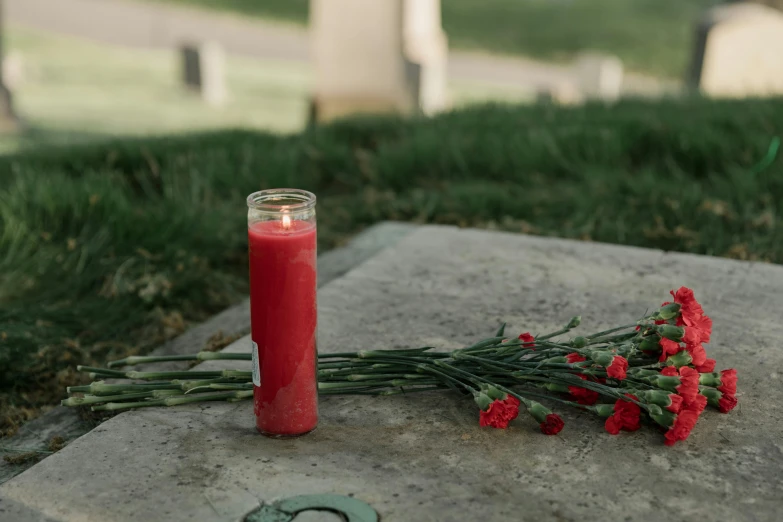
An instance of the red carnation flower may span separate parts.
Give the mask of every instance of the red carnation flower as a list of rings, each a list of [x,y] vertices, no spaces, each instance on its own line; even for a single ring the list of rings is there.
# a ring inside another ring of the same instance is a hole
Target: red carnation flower
[[[713,372],[716,364],[716,359],[707,358],[703,364],[699,366],[696,366],[696,370],[700,373],[709,373]]]
[[[687,410],[696,411],[699,415],[703,412],[706,407],[707,403],[707,397],[698,393],[694,398],[693,401],[686,405],[685,409]]]
[[[622,380],[626,378],[626,371],[628,367],[628,361],[624,357],[620,356],[613,356],[611,364],[607,368],[607,375],[612,378]]]
[[[676,322],[676,326],[687,326],[691,330],[690,339],[698,338],[700,343],[709,343],[711,335],[712,325],[712,321],[709,317],[705,315],[702,307],[696,300],[692,290],[682,286],[676,293],[672,292],[675,297],[675,302],[681,304],[681,310]]]
[[[694,296],[693,290],[686,287],[680,287],[676,292],[672,291],[670,293],[674,298],[674,302],[681,305],[680,315],[685,325],[693,325],[704,313],[703,309]]]
[[[683,399],[686,407],[695,400],[695,398],[699,393],[698,384],[699,386],[699,372],[689,367],[681,367],[679,370],[679,375],[681,384],[676,387],[677,392]]]
[[[545,421],[540,424],[540,428],[543,433],[549,435],[555,435],[561,431],[564,426],[564,422],[557,414],[551,413],[546,416]]]
[[[568,363],[573,364],[573,363],[582,362],[586,361],[586,358],[575,352],[566,355],[566,359]]]
[[[605,421],[605,428],[607,432],[614,435],[618,434],[621,430],[630,431],[637,431],[640,427],[640,418],[641,410],[639,406],[633,402],[627,401],[619,398],[614,405],[614,413]],[[634,395],[626,394],[627,397],[638,400]]]
[[[670,340],[662,337],[659,343],[662,349],[662,353],[659,359],[661,362],[665,361],[668,356],[677,354],[680,350],[680,346],[678,342]]]
[[[712,326],[712,321],[707,315],[702,315],[694,320],[692,324],[688,326],[697,330],[702,343],[708,343],[710,342]]]
[[[686,325],[681,327],[684,329],[682,340],[687,345],[696,345],[700,343],[701,336],[698,329],[694,327],[688,326]]]
[[[533,336],[528,332],[526,332],[519,335],[518,338],[524,342],[522,346],[526,348],[532,348],[534,351],[535,340],[534,336]]]
[[[729,369],[725,370],[722,370],[720,379],[721,385],[717,389],[726,395],[734,396],[736,392],[737,375],[735,369]]]
[[[722,398],[718,400],[719,411],[722,413],[727,413],[731,411],[736,406],[738,401],[735,396],[731,395],[723,394]]]
[[[666,376],[678,376],[678,372],[676,367],[672,366],[665,366],[660,372],[661,375]]]
[[[592,405],[596,403],[600,396],[598,392],[581,387],[569,385],[568,388],[570,393],[574,400],[580,404],[587,405]],[[583,380],[587,380],[586,375],[576,375]]]
[[[509,417],[509,421],[514,419],[518,416],[519,412],[520,400],[515,397],[511,395],[507,395],[507,398],[503,401],[506,406],[506,413]]]
[[[678,413],[682,410],[683,398],[676,394],[668,394],[671,401],[670,405],[665,408],[674,413]]]
[[[665,433],[665,445],[670,446],[674,445],[678,441],[683,441],[687,439],[696,423],[700,414],[693,410],[686,409],[680,412],[676,417],[673,426]]]
[[[703,346],[699,343],[697,344],[690,344],[686,345],[686,349],[692,358],[692,362],[694,366],[698,367],[704,364],[707,360],[707,355],[705,350]]]
[[[503,429],[507,428],[509,422],[517,417],[519,410],[519,400],[514,397],[509,395],[505,400],[494,400],[489,406],[487,410],[480,410],[480,426],[490,426],[496,428]]]

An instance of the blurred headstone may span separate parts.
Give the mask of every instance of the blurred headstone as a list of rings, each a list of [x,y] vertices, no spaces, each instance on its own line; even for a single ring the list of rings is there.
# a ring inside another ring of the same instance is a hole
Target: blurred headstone
[[[0,63],[0,131],[17,130],[21,123],[14,110],[12,95],[6,84],[3,75],[3,68]],[[3,17],[3,2],[0,0],[0,60],[3,59],[4,28]]]
[[[312,116],[318,121],[326,121],[357,113],[432,113],[446,107],[446,69],[447,47],[446,38],[440,25],[440,0],[310,0],[310,30],[315,70]]]
[[[536,102],[542,104],[567,105],[576,105],[584,102],[584,97],[582,93],[575,84],[568,82],[563,82],[539,87],[536,91]]]
[[[186,44],[181,47],[183,81],[186,87],[200,94],[203,100],[210,105],[219,105],[225,102],[226,94],[224,64],[225,59],[223,51],[219,44],[212,42],[207,42],[199,44]]]
[[[783,11],[783,0],[729,0],[729,2],[737,2],[742,3],[740,2],[755,3],[761,4]]]
[[[2,64],[2,75],[5,85],[12,90],[20,86],[25,80],[25,73],[24,62],[21,53],[15,51],[11,51],[3,57]]]
[[[416,71],[410,74],[408,79],[412,88],[418,99],[418,108],[425,114],[430,115],[447,108],[447,68],[448,50],[447,37],[441,26],[441,0],[404,0],[403,9],[404,54],[410,70]]]
[[[622,90],[623,76],[623,66],[621,60],[615,56],[592,53],[584,53],[579,56],[575,63],[575,72],[579,86],[585,98],[590,99],[597,99],[607,101],[614,101],[620,98]]]
[[[707,10],[698,26],[692,64],[688,76],[688,84],[708,96],[735,97],[775,95],[783,94],[783,13],[773,8],[758,4],[744,3],[735,3],[716,7]]]

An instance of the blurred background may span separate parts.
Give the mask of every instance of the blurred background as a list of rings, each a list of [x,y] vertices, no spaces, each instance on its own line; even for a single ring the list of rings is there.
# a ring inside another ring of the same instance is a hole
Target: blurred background
[[[783,263],[783,164],[778,153],[783,124],[783,1],[723,2],[715,0],[0,0],[0,438],[13,435],[25,422],[57,406],[67,386],[86,382],[74,365],[98,366],[128,355],[146,353],[247,296],[246,195],[256,190],[287,185],[319,194],[319,251],[342,246],[362,229],[384,220],[447,224],[613,243],[763,262]],[[218,349],[234,338],[218,332],[207,349]]]
[[[578,103],[588,98],[616,99],[620,96],[663,96],[700,84],[693,70],[698,51],[698,28],[720,0],[441,0],[421,0],[389,2],[276,0],[3,0],[4,84],[13,93],[14,111],[24,125],[19,133],[5,134],[0,145],[5,152],[27,145],[83,141],[106,135],[135,135],[197,129],[244,127],[296,132],[311,119],[314,101],[348,104],[339,109],[324,108],[326,113],[412,109],[409,105],[423,102],[428,113],[478,102],[502,101]],[[776,5],[773,0],[758,3]]]

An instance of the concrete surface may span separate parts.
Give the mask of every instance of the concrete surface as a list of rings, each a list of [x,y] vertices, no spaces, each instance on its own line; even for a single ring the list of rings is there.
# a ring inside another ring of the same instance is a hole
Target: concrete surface
[[[392,245],[416,228],[414,224],[395,222],[381,222],[360,233],[345,246],[325,252],[318,257],[318,283],[320,287],[341,276],[387,247]],[[236,338],[249,332],[249,300],[246,300],[189,329],[181,335],[153,351],[150,355],[167,355],[191,353],[209,345],[217,334],[222,339]],[[82,419],[76,409],[58,406],[40,417],[24,425],[15,436],[2,440],[3,448],[41,449],[47,447],[49,441],[56,436],[63,437],[67,443],[95,428],[94,422]],[[0,485],[32,466],[34,462],[23,464],[9,464],[0,458]],[[137,369],[150,371],[185,370],[191,365],[186,362],[166,362],[138,366]]]
[[[617,246],[442,227],[421,227],[397,244],[320,290],[319,349],[325,352],[431,344],[450,349],[492,334],[500,321],[508,321],[510,330],[540,332],[561,325],[575,314],[583,315],[583,333],[629,321],[663,301],[672,287],[691,285],[716,325],[708,352],[719,360],[719,368],[736,367],[739,373],[739,407],[727,416],[708,410],[687,442],[665,448],[662,435],[651,427],[614,437],[605,433],[599,419],[560,407],[566,426],[558,437],[544,436],[524,414],[506,431],[478,427],[478,412],[472,402],[446,392],[386,397],[328,397],[320,401],[321,423],[313,434],[294,440],[270,440],[256,434],[251,403],[197,405],[170,409],[149,409],[120,414],[0,488],[0,518],[22,522],[50,519],[71,521],[180,520],[236,520],[264,500],[308,493],[352,494],[377,508],[384,522],[546,520],[571,521],[776,521],[783,504],[783,388],[780,384],[783,294],[783,267]],[[249,350],[246,338],[226,349]],[[231,361],[222,367],[241,367]]]

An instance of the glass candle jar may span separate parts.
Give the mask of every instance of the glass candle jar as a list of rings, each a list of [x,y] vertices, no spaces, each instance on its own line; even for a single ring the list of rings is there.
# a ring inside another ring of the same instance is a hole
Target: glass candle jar
[[[316,428],[318,417],[317,355],[316,342],[317,308],[317,256],[315,195],[307,191],[292,189],[271,189],[253,193],[247,197],[252,351],[253,361],[254,409],[258,432],[271,437],[293,437],[305,434]]]

